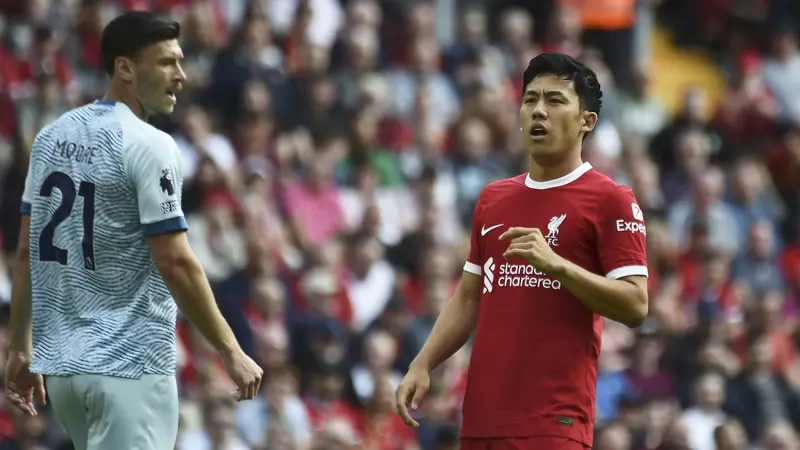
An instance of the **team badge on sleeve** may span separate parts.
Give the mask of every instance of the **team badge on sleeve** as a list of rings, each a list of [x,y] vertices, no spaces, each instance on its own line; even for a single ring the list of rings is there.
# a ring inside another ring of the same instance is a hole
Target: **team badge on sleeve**
[[[159,182],[160,187],[163,193],[170,197],[175,194],[174,179],[172,172],[170,168],[166,168],[161,170],[161,176]]]

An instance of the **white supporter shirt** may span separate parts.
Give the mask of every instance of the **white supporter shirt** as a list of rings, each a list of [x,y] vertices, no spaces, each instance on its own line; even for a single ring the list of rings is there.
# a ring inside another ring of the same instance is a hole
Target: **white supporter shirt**
[[[98,374],[138,379],[143,374],[174,374],[176,365],[175,331],[177,308],[156,266],[147,240],[148,236],[188,229],[181,208],[182,175],[179,151],[171,137],[139,119],[125,104],[108,101],[98,101],[66,113],[39,133],[34,142],[23,196],[22,213],[30,215],[30,254],[33,310],[33,335],[34,355],[30,370],[47,375]]]

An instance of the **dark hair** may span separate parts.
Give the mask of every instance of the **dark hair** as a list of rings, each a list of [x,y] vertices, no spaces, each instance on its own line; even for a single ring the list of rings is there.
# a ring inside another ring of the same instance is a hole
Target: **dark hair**
[[[120,57],[127,57],[134,58],[141,50],[150,45],[162,41],[176,39],[180,36],[180,25],[176,22],[154,13],[142,11],[133,11],[124,14],[112,20],[103,30],[101,41],[101,46],[104,68],[110,77],[114,72],[115,60]]]
[[[602,92],[600,84],[594,71],[568,55],[557,53],[542,53],[531,59],[523,75],[523,82],[521,88],[523,97],[528,84],[535,78],[545,74],[572,81],[580,102],[581,109],[599,114],[602,104]]]

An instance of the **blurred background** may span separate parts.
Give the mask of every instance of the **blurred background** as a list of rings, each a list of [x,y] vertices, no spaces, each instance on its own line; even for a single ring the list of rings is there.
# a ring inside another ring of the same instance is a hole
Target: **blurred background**
[[[800,218],[800,54],[797,41],[800,2],[789,0],[435,0],[0,0],[0,299],[5,305],[0,324],[0,346],[6,342],[10,265],[19,232],[19,206],[31,142],[38,130],[68,109],[101,97],[106,85],[98,42],[102,27],[122,10],[157,9],[180,21],[188,80],[174,115],[151,120],[174,137],[182,153],[185,207],[192,245],[204,265],[221,308],[245,349],[266,369],[262,393],[255,401],[234,404],[231,386],[212,351],[183,320],[178,327],[181,425],[178,450],[332,450],[350,448],[385,450],[457,450],[458,423],[470,348],[463,349],[434,373],[418,431],[407,430],[394,413],[393,392],[456,284],[468,249],[470,220],[476,199],[485,183],[527,171],[528,159],[517,127],[521,75],[530,58],[545,50],[576,56],[597,72],[605,95],[599,126],[584,146],[584,157],[598,170],[633,188],[647,219],[651,317],[638,331],[608,322],[603,339],[597,395],[597,450],[798,450],[800,417]],[[71,449],[49,412],[35,418],[20,417],[0,402],[0,450]]]

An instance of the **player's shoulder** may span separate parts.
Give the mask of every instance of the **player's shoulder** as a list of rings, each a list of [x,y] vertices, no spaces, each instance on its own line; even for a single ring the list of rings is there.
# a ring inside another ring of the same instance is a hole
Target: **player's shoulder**
[[[488,183],[483,189],[481,193],[481,201],[490,203],[499,198],[502,198],[506,196],[511,192],[518,190],[521,186],[524,187],[526,174],[522,174],[516,176],[498,180]]]
[[[75,123],[82,119],[80,112],[87,106],[80,106],[64,112],[54,120],[43,127],[40,130],[34,137],[33,144],[44,142],[55,137],[60,132],[64,132],[74,127]]]
[[[593,168],[586,172],[582,179],[581,187],[583,191],[590,193],[599,197],[607,197],[611,195],[628,195],[632,194],[631,188],[623,184],[619,183],[607,175],[599,172]]]
[[[128,114],[121,112],[120,117],[125,135],[125,140],[126,146],[145,148],[151,148],[159,150],[168,149],[175,147],[174,139],[167,133],[140,119],[132,113]]]
[[[122,126],[124,143],[123,148],[125,160],[129,160],[150,157],[156,157],[165,154],[177,155],[178,151],[177,146],[172,136],[137,117],[127,109],[120,112],[120,118]]]

